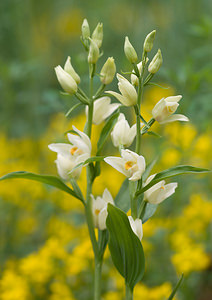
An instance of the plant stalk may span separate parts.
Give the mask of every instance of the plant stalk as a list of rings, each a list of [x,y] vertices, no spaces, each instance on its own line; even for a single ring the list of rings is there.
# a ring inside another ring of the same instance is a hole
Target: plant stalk
[[[126,300],[133,300],[133,292],[130,288],[128,284],[127,283],[125,284],[126,290]]]

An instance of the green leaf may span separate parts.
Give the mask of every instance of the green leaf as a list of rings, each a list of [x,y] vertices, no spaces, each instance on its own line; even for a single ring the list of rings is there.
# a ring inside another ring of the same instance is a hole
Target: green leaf
[[[82,105],[82,103],[78,103],[76,104],[68,110],[68,111],[65,115],[65,117],[67,117],[77,108]]]
[[[159,138],[163,137],[157,133],[153,131],[147,131],[146,133],[149,135],[155,136],[155,137]]]
[[[106,222],[109,233],[109,247],[112,259],[115,266],[119,272],[125,279],[126,284],[128,284],[132,291],[137,282],[138,282],[142,279],[145,269],[145,261],[143,249],[142,245],[139,239],[132,230],[127,216],[124,212],[112,205],[108,203],[108,214]]]
[[[94,156],[96,157],[91,157],[86,160],[85,161],[78,164],[68,173],[70,174],[75,170],[80,167],[87,164],[94,162],[98,162],[103,160],[106,156]]]
[[[125,179],[117,195],[114,200],[115,203],[117,207],[124,211],[124,212],[128,212],[130,208],[130,202],[129,185],[129,180],[127,179]]]
[[[84,198],[79,186],[78,185],[75,179],[73,177],[72,179],[71,177],[70,182],[73,188],[75,193],[76,193],[81,200],[82,198],[85,203]]]
[[[98,233],[99,234],[98,238],[99,252],[100,256],[104,257],[103,256],[108,242],[109,234],[107,229],[105,230],[99,230]]]
[[[181,284],[183,280],[184,274],[182,274],[181,277],[178,282],[171,294],[167,300],[172,300],[174,297]]]
[[[142,220],[143,225],[147,220],[153,216],[157,209],[158,205],[153,204],[149,203],[147,203],[144,209]]]
[[[180,165],[180,166],[173,167],[156,174],[156,175],[150,183],[145,186],[139,191],[135,194],[138,195],[144,192],[157,183],[168,178],[184,174],[201,173],[209,172],[209,170],[207,169],[199,168],[191,166],[184,165]]]
[[[168,89],[171,87],[165,87],[156,83],[152,82],[149,82],[145,85],[151,85],[156,86],[163,89]]]
[[[12,179],[16,178],[27,179],[32,180],[44,183],[50,185],[59,189],[75,197],[83,202],[83,198],[82,200],[74,191],[61,181],[58,177],[47,175],[40,175],[24,171],[16,171],[18,172],[14,172],[7,174],[0,178],[0,182],[1,180]]]
[[[146,181],[146,180],[151,172],[156,163],[158,159],[159,158],[155,158],[152,162],[148,164],[145,170],[145,171],[142,176],[143,182]]]
[[[97,144],[97,155],[99,155],[106,141],[116,122],[119,115],[119,112],[118,112],[114,114],[113,114],[108,120],[103,128],[101,132],[100,137]]]

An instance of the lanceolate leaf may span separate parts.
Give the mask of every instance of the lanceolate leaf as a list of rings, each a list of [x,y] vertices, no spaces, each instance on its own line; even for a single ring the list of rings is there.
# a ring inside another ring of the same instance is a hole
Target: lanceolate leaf
[[[40,175],[28,172],[22,171],[17,171],[19,172],[14,172],[7,174],[0,178],[0,180],[3,180],[17,178],[27,179],[44,183],[50,185],[59,189],[75,197],[83,202],[83,200],[70,188],[65,184],[58,178],[54,176],[46,175]]]
[[[87,164],[94,162],[98,162],[103,160],[106,156],[94,156],[96,157],[91,157],[86,160],[85,161],[78,164],[68,173],[70,174],[75,170],[80,167]]]
[[[78,103],[76,104],[70,108],[66,114],[64,115],[67,117],[77,108],[82,105],[82,103]]]
[[[181,284],[183,280],[184,274],[182,274],[181,277],[178,282],[171,294],[167,300],[172,300],[174,297]]]
[[[146,181],[146,180],[148,177],[150,173],[155,165],[156,161],[157,163],[158,158],[155,158],[152,162],[148,164],[145,170],[145,171],[142,176],[143,182]]]
[[[100,154],[101,151],[107,139],[115,124],[119,115],[119,112],[113,114],[108,120],[102,130],[100,136],[99,140],[97,144],[97,155]]]
[[[209,170],[207,169],[199,168],[191,166],[182,165],[180,166],[173,167],[169,169],[168,169],[156,174],[156,175],[150,183],[145,186],[139,191],[136,194],[138,195],[144,192],[157,183],[162,180],[164,180],[168,178],[184,174],[201,173],[208,172]]]
[[[124,212],[128,212],[130,208],[130,203],[129,186],[129,180],[127,179],[125,179],[114,201],[117,207],[124,211]]]
[[[149,203],[147,203],[145,207],[142,219],[142,223],[144,224],[147,220],[153,216],[157,209],[158,205]]]
[[[124,212],[112,205],[108,203],[108,216],[106,222],[109,233],[109,247],[112,259],[115,266],[121,275],[125,278],[125,281],[130,287],[132,291],[137,282],[141,280],[143,276],[145,268],[145,262],[143,248],[141,242],[132,230],[127,216]]]

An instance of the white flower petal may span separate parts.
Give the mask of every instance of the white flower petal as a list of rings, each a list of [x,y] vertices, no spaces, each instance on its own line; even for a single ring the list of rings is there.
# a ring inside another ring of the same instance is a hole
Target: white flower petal
[[[126,176],[128,177],[129,175],[129,171],[124,168],[124,163],[122,158],[118,157],[109,156],[109,157],[104,158],[104,161],[120,172]]]
[[[169,122],[180,121],[189,121],[189,119],[185,116],[181,114],[175,114],[173,115],[172,115],[165,119],[161,122],[160,123],[160,124],[171,123]]]
[[[72,147],[71,145],[63,143],[53,143],[49,145],[48,146],[48,147],[50,150],[60,154],[64,156],[69,156],[71,155],[70,151]]]

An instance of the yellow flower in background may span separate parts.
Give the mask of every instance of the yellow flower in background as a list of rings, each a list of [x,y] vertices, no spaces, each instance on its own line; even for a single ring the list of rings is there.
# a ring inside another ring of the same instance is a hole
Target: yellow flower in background
[[[23,277],[16,273],[11,270],[5,270],[2,275],[2,277],[0,280],[0,294],[1,300],[28,300],[33,299],[30,294],[30,292],[28,284],[26,278]]]

